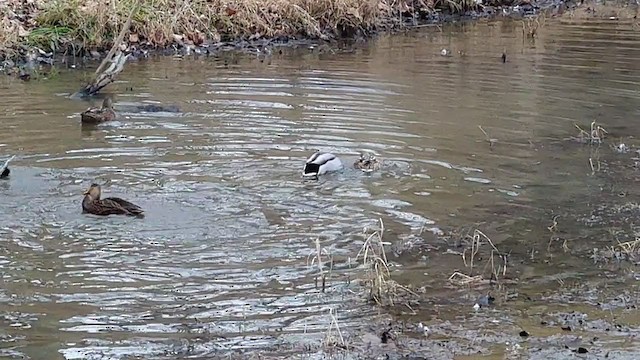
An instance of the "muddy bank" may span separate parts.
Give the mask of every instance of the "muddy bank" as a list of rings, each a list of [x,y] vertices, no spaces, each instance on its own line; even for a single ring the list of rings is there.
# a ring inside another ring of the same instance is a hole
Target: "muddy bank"
[[[448,2],[435,1],[391,2],[383,0],[363,3],[359,1],[337,2],[333,0],[311,3],[292,0],[260,4],[250,0],[241,1],[232,5],[222,1],[185,3],[178,7],[171,1],[140,1],[136,8],[135,2],[117,2],[116,6],[109,3],[87,0],[79,2],[66,0],[48,1],[22,1],[12,0],[0,4],[0,56],[2,70],[22,75],[39,63],[52,64],[54,55],[68,55],[94,59],[101,59],[109,49],[125,21],[131,13],[132,21],[124,48],[134,57],[144,56],[154,52],[169,54],[210,54],[227,50],[243,50],[268,55],[274,46],[297,46],[303,43],[324,43],[344,39],[363,39],[382,31],[399,30],[433,24],[486,18],[505,17],[520,19],[535,17],[543,12],[562,13],[568,8],[575,8],[575,2],[559,0],[544,0],[521,3],[510,1],[475,1],[459,0]],[[525,27],[534,35],[536,25],[529,21]]]

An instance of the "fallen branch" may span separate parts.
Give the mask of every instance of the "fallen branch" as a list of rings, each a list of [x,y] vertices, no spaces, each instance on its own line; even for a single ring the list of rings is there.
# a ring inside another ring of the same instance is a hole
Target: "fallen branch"
[[[122,71],[129,55],[124,53],[121,44],[127,32],[129,31],[132,17],[138,6],[137,2],[131,10],[126,21],[108,54],[96,70],[94,80],[82,89],[72,95],[72,98],[92,96],[96,94],[102,89],[114,81],[116,75]],[[109,62],[111,64],[107,69],[103,71]]]

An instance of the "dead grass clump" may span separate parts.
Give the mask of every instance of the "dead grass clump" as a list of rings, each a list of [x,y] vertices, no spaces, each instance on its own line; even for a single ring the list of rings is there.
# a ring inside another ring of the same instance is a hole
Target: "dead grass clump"
[[[621,252],[619,253],[624,254],[624,258],[630,261],[637,262],[640,260],[640,238],[637,238],[631,241],[623,242],[618,241],[616,245],[611,246],[611,252],[614,253]]]
[[[582,129],[578,124],[574,124],[579,132],[577,136],[569,138],[583,144],[596,145],[590,149],[589,164],[592,176],[601,171],[600,152],[599,154],[600,146],[603,142],[605,137],[608,133],[605,128],[593,121],[592,120],[589,131]]]
[[[380,218],[380,227],[368,234],[365,232],[366,239],[362,247],[356,257],[356,261],[361,258],[366,270],[365,281],[369,290],[369,298],[379,304],[386,302],[386,300],[393,302],[392,290],[393,286],[391,284],[389,265],[384,247],[385,244],[382,239],[384,231],[384,224]]]
[[[63,44],[80,49],[101,49],[109,47],[131,10],[138,5],[132,21],[129,44],[156,47],[164,47],[174,44],[200,45],[206,42],[213,43],[223,40],[286,37],[305,37],[322,38],[351,29],[370,30],[381,24],[383,18],[391,16],[396,3],[387,4],[387,0],[325,0],[321,1],[301,0],[241,0],[234,2],[223,0],[197,0],[185,1],[163,0],[129,0],[109,1],[87,0],[52,0],[38,2],[31,11],[35,20],[28,24],[21,24],[19,20],[6,20],[16,22],[3,25],[5,31],[0,33],[6,44],[15,44],[21,41],[18,36],[26,37],[30,45],[56,50]],[[11,26],[20,28],[15,30]]]
[[[539,28],[540,30],[544,26],[546,18],[544,15],[539,15],[527,18],[521,22],[522,26],[523,41],[527,38],[531,39],[535,39],[537,36]]]
[[[608,132],[600,125],[593,121],[590,125],[590,131],[583,130],[578,124],[574,124],[577,129],[578,129],[579,133],[576,138],[579,142],[593,144],[601,144],[603,141],[605,136]]]
[[[637,237],[633,240],[622,242],[616,238],[616,244],[601,249],[597,248],[594,248],[591,257],[596,263],[623,262],[630,262],[636,265],[640,264],[640,237]]]
[[[432,7],[435,8],[447,10],[451,13],[459,13],[470,10],[477,9],[481,7],[476,0],[435,0]]]
[[[486,282],[487,277],[489,281],[499,281],[505,277],[507,273],[507,255],[499,251],[488,236],[476,228],[471,235],[466,235],[470,237],[470,246],[466,248],[461,255],[465,266],[468,270],[468,274],[460,271],[456,271],[449,277],[449,281],[453,284],[459,286],[475,285]],[[485,244],[489,245],[489,253],[485,262],[478,264],[478,257]],[[477,271],[480,264],[483,269]]]
[[[20,44],[27,44],[47,50],[97,50],[109,48],[132,9],[136,8],[132,21],[128,43],[133,46],[166,47],[173,45],[199,45],[227,40],[291,37],[326,38],[333,35],[350,36],[394,24],[403,24],[404,17],[424,17],[436,8],[447,9],[455,13],[479,7],[474,0],[239,0],[235,1],[221,0],[37,0],[0,0],[0,47],[7,49]]]
[[[368,290],[369,299],[379,305],[394,305],[397,299],[401,299],[401,295],[407,295],[418,296],[414,292],[392,280],[391,277],[390,265],[385,252],[384,246],[391,244],[383,242],[384,225],[382,219],[379,219],[379,228],[369,230],[365,229],[365,234],[366,239],[360,250],[356,256],[356,261],[362,258],[362,263],[365,269],[365,274],[364,281]]]

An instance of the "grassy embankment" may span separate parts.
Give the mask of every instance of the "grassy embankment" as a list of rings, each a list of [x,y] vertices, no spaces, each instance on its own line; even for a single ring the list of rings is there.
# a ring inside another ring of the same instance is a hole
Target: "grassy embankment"
[[[0,3],[0,53],[9,55],[26,46],[35,46],[43,50],[61,52],[73,50],[78,54],[109,48],[135,4],[139,3],[132,17],[131,33],[126,40],[131,44],[142,47],[161,48],[176,44],[200,45],[206,43],[244,39],[273,38],[325,38],[335,36],[346,36],[399,26],[404,18],[418,21],[437,9],[444,9],[453,13],[470,9],[476,6],[473,0],[239,0],[194,0],[190,1],[158,0],[7,0]]]

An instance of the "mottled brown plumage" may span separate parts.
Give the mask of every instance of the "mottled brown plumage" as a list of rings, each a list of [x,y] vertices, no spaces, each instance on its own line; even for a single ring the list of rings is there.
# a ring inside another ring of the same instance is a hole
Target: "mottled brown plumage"
[[[143,217],[144,210],[138,206],[128,201],[116,197],[112,197],[101,199],[101,187],[97,184],[93,184],[82,194],[85,195],[82,204],[83,212],[98,215],[126,215]]]
[[[363,171],[364,172],[372,172],[376,170],[380,169],[381,165],[380,161],[371,153],[361,153],[359,158],[354,163],[354,167]]]
[[[112,106],[112,102],[111,98],[105,98],[101,108],[90,108],[82,113],[81,114],[81,122],[85,124],[95,124],[108,121],[112,121],[116,119],[116,114]]]

